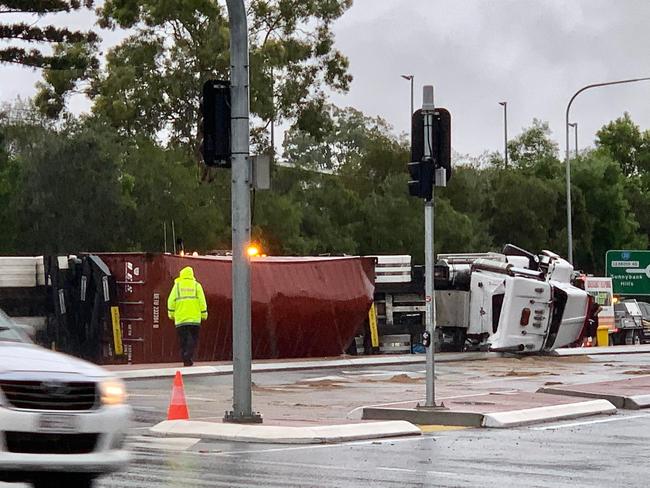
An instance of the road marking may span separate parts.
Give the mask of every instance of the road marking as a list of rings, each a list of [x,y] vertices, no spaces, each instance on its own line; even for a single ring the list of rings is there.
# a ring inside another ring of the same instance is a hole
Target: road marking
[[[447,472],[441,471],[436,471],[428,470],[420,471],[412,469],[401,468],[383,467],[378,467],[375,469],[386,471],[406,473],[413,474],[428,474],[444,476],[449,476],[458,477],[458,473]]]
[[[601,419],[581,422],[577,422],[566,424],[558,424],[540,427],[534,427],[530,430],[536,430],[540,431],[567,428],[604,423],[606,423],[629,420],[639,418],[650,417],[650,413],[648,414],[644,414],[614,417],[606,419]]]
[[[289,462],[277,461],[267,461],[255,460],[254,464],[302,468],[310,469],[333,470],[339,471],[343,470],[363,472],[370,472],[377,470],[414,474],[428,474],[444,476],[450,476],[457,477],[458,473],[428,470],[420,470],[391,467],[378,467],[350,466],[332,465],[308,463]]]
[[[189,396],[185,396],[187,400],[193,400],[207,402],[214,402],[219,401],[215,398],[209,398]],[[129,393],[128,396],[131,397],[137,397],[148,398],[153,397],[160,398],[161,395],[151,394],[133,393]]]

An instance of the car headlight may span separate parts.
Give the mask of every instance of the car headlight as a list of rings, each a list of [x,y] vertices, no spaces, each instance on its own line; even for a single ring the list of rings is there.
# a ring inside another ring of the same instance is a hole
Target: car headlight
[[[124,383],[118,379],[112,378],[101,381],[100,386],[101,403],[104,405],[120,405],[125,403],[127,398],[126,389]]]

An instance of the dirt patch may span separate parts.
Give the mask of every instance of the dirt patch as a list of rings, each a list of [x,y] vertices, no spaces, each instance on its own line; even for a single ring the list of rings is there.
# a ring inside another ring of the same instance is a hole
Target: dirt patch
[[[545,376],[560,376],[556,373],[552,373],[547,371],[523,371],[511,370],[502,374],[497,374],[491,375],[497,377],[524,377]]]
[[[549,386],[562,385],[563,383],[564,382],[554,381],[544,382],[544,386]]]
[[[414,378],[406,374],[400,374],[398,375],[393,376],[390,378],[385,380],[385,381],[393,383],[419,383],[425,380],[424,376],[419,378],[418,377]]]
[[[630,375],[650,375],[650,369],[642,369],[640,370],[629,370],[621,372],[621,374]]]
[[[590,363],[595,361],[591,357],[584,355],[586,356],[570,356],[556,357],[553,359],[561,363]]]
[[[304,381],[312,388],[325,390],[332,389],[341,388],[347,385],[343,383],[338,382],[331,380],[319,380],[315,381]]]

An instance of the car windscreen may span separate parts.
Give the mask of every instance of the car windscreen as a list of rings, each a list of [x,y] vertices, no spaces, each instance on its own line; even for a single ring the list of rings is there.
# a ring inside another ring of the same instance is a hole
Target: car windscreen
[[[9,316],[7,316],[5,312],[0,309],[0,341],[19,342],[27,342],[23,336],[16,328],[13,322]]]

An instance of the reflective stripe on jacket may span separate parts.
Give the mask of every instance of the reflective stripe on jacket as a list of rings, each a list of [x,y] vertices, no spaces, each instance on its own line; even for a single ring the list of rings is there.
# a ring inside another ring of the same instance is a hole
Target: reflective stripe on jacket
[[[200,283],[195,280],[192,267],[186,267],[181,270],[178,278],[176,278],[167,300],[168,312],[169,318],[174,320],[176,326],[189,325],[200,325],[201,320],[206,320],[208,316],[206,300],[203,289]]]

